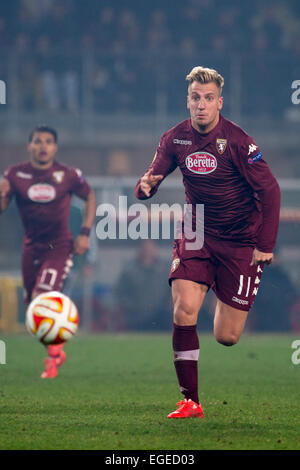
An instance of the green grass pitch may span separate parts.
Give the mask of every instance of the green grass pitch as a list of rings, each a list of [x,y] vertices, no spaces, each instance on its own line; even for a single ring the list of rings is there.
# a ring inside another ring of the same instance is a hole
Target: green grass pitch
[[[6,364],[0,365],[0,449],[143,450],[296,450],[300,448],[299,412],[300,394],[300,365],[293,364],[291,358],[293,351],[291,344],[298,337],[290,335],[254,335],[244,334],[237,345],[227,348],[216,343],[212,335],[200,335],[199,385],[201,402],[206,416],[202,419],[168,420],[165,416],[176,408],[176,403],[181,398],[176,379],[171,348],[171,334],[111,334],[89,335],[80,334],[66,345],[67,363],[60,369],[58,378],[50,380],[40,380],[45,354],[44,347],[28,335],[10,336],[4,337],[6,348]]]

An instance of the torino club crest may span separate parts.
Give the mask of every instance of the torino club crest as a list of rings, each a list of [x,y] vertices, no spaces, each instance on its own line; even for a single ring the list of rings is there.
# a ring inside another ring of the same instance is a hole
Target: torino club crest
[[[66,172],[63,171],[57,171],[53,172],[53,175],[52,175],[55,182],[55,183],[59,183],[58,184],[63,182],[64,177],[64,173]]]
[[[219,154],[223,154],[225,152],[227,145],[227,139],[217,138],[216,141],[216,147]]]

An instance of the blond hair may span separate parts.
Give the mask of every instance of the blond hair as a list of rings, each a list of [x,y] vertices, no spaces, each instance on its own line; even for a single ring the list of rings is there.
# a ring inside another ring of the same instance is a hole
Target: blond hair
[[[186,77],[186,80],[190,82],[188,83],[190,84],[196,81],[203,84],[213,82],[216,84],[220,91],[220,95],[221,95],[223,86],[224,84],[224,79],[216,70],[199,66],[195,66],[191,71]]]

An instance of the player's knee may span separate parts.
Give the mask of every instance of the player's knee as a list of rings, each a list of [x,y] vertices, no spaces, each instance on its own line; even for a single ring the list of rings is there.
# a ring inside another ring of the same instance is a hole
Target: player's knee
[[[225,346],[232,346],[238,343],[239,337],[233,333],[228,333],[230,334],[215,334],[215,339],[216,337],[217,342]]]
[[[174,322],[179,325],[182,324],[191,324],[193,321],[198,312],[195,309],[191,303],[181,300],[177,302],[176,302],[174,306]]]

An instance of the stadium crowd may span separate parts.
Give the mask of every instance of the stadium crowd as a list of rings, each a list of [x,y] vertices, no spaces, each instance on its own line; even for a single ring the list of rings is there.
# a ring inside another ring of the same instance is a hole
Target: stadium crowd
[[[18,106],[27,109],[38,109],[42,107],[55,110],[61,108],[75,111],[83,106],[90,106],[103,111],[121,109],[136,111],[153,111],[157,94],[154,90],[165,90],[167,78],[172,75],[174,85],[168,86],[168,106],[171,111],[181,110],[182,104],[177,98],[178,86],[182,81],[182,70],[178,70],[178,61],[186,69],[194,62],[210,61],[229,75],[224,58],[229,55],[242,59],[242,80],[259,86],[262,80],[269,80],[271,86],[280,95],[283,71],[278,75],[278,67],[295,67],[299,63],[300,25],[299,3],[295,0],[270,2],[257,0],[242,2],[214,0],[161,1],[141,2],[135,0],[124,4],[123,0],[107,1],[88,0],[84,2],[49,0],[14,0],[10,2],[2,2],[0,8],[0,55],[3,59],[0,74],[5,76],[7,70],[16,70],[21,91],[18,95]],[[265,94],[257,99],[263,109],[269,98]]]

